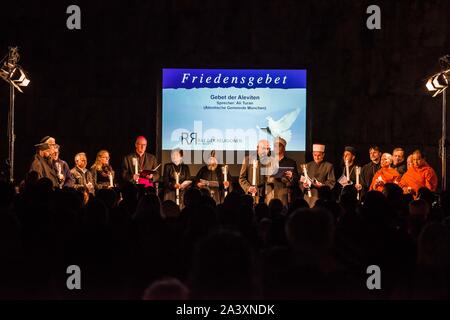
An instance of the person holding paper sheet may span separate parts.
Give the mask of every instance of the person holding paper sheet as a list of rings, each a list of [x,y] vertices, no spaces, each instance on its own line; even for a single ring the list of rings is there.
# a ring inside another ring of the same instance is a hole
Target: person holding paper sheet
[[[289,203],[293,201],[295,196],[295,192],[298,185],[299,175],[297,168],[297,165],[295,160],[289,158],[285,155],[286,151],[286,140],[278,136],[274,141],[274,145],[275,161],[278,160],[278,172],[268,178],[268,183],[273,184],[274,198],[281,200],[284,206],[287,207]]]
[[[100,150],[97,154],[95,162],[91,167],[91,172],[93,180],[94,186],[96,190],[101,189],[113,188],[115,185],[114,180],[115,182],[115,173],[112,167],[109,163],[110,157],[108,150]]]
[[[363,188],[361,184],[356,184],[356,154],[356,149],[351,146],[345,146],[342,161],[342,166],[340,178],[337,180],[338,184],[336,184],[335,189],[337,198],[339,198],[342,188],[350,184],[354,184],[356,189],[359,191]]]
[[[183,150],[179,149],[174,149],[171,153],[171,163],[165,164],[164,169],[163,179],[164,183],[164,195],[163,200],[171,200],[177,203],[177,188],[179,196],[178,198],[180,209],[184,207],[183,201],[184,197],[184,190],[190,186],[190,171],[188,166],[183,163]]]
[[[147,146],[147,140],[144,136],[140,136],[136,138],[135,145],[135,152],[129,154],[123,158],[122,165],[122,172],[121,176],[124,181],[134,182],[138,183],[142,183],[147,182],[143,179],[145,179],[151,184],[150,182],[159,180],[159,173],[157,172],[149,175],[145,177],[141,177],[141,173],[145,170],[154,170],[157,166],[157,160],[155,156],[151,154],[146,152]]]
[[[254,199],[256,203],[260,202],[265,202],[268,204],[273,197],[273,185],[268,183],[268,178],[274,171],[274,166],[275,162],[270,153],[270,143],[266,140],[260,140],[257,145],[257,152],[252,152],[247,156],[244,157],[241,168],[239,178],[239,183],[244,192],[251,195],[254,195]]]
[[[231,190],[230,182],[231,180],[231,175],[227,171],[227,178],[225,182],[223,171],[223,166],[219,165],[216,157],[215,156],[215,151],[212,151],[207,163],[207,165],[203,166],[198,172],[196,176],[196,186],[199,188],[206,188],[210,190],[212,196],[217,204],[223,202],[225,188],[230,192]]]
[[[336,182],[333,165],[325,160],[324,162],[325,152],[325,145],[321,144],[313,144],[313,161],[306,163],[306,169],[308,176],[312,181],[310,188],[307,181],[300,181],[300,187],[304,194],[304,198],[308,203],[310,207],[313,207],[318,198],[318,189],[323,186],[328,186],[332,190]],[[308,186],[311,192],[311,198],[306,193]],[[301,175],[304,177],[304,174]]]

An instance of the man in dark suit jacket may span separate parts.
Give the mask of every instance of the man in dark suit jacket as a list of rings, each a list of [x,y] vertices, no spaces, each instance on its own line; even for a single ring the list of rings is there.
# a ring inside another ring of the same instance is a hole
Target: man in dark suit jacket
[[[274,198],[281,200],[284,206],[287,207],[294,200],[296,188],[298,187],[299,174],[298,173],[296,161],[287,157],[286,155],[286,140],[280,137],[276,137],[274,141],[274,148],[275,158],[278,162],[278,166],[274,166],[279,168],[275,171],[278,171],[267,180],[273,185],[274,194]],[[282,171],[278,172],[279,169],[283,169]]]
[[[140,136],[136,138],[135,147],[135,152],[128,154],[130,155],[125,156],[122,162],[122,174],[121,176],[124,181],[128,181],[133,182],[137,181],[140,176],[140,173],[144,170],[154,170],[157,165],[157,161],[155,156],[151,154],[146,152],[147,145],[147,141],[145,137]],[[157,172],[146,177],[155,182],[159,180],[159,176],[158,172]],[[136,165],[139,173],[136,173]]]

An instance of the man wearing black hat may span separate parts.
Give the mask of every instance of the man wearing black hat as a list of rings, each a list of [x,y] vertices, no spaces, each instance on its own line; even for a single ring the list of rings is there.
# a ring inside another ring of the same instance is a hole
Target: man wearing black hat
[[[40,143],[47,143],[50,149],[50,152],[53,153],[56,147],[56,142],[55,138],[54,138],[50,136],[44,136],[40,141]]]
[[[52,182],[54,187],[59,187],[59,183],[58,179],[57,174],[52,164],[51,153],[51,149],[48,143],[40,143],[35,145],[36,149],[36,153],[33,158],[29,171],[33,171],[37,172],[39,179],[44,177],[50,179]]]

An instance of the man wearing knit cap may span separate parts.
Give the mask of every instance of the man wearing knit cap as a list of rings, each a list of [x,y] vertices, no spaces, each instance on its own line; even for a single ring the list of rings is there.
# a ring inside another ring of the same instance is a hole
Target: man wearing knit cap
[[[310,178],[311,185],[306,181],[302,182],[300,185],[304,193],[304,198],[312,208],[318,198],[318,189],[324,186],[328,186],[332,190],[336,182],[335,178],[334,169],[332,164],[328,162],[324,161],[325,151],[325,145],[321,144],[313,144],[313,161],[306,164],[306,169],[309,180]],[[307,190],[309,189],[311,192],[311,197],[309,197]],[[304,177],[305,172],[302,168],[301,172]]]
[[[36,149],[36,153],[33,158],[29,171],[33,171],[37,172],[39,178],[47,178],[51,180],[54,187],[59,187],[59,183],[57,175],[52,163],[51,154],[52,153],[51,148],[47,142],[41,142],[35,145]]]
[[[287,207],[290,202],[294,199],[295,189],[296,189],[299,178],[296,162],[295,160],[289,158],[285,155],[286,151],[286,140],[278,136],[274,141],[274,145],[275,161],[279,161],[278,162],[277,170],[270,176],[268,181],[273,184],[274,198],[278,199],[282,201],[283,205]]]

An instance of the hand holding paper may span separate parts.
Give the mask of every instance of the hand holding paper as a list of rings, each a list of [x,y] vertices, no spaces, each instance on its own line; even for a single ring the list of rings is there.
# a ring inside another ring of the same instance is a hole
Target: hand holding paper
[[[339,178],[338,183],[339,183],[344,187],[348,185],[354,184],[351,182],[353,181],[348,180],[346,176],[347,175],[343,175]]]
[[[182,190],[186,188],[191,185],[192,181],[190,180],[185,180],[184,182],[179,185],[179,188]]]

